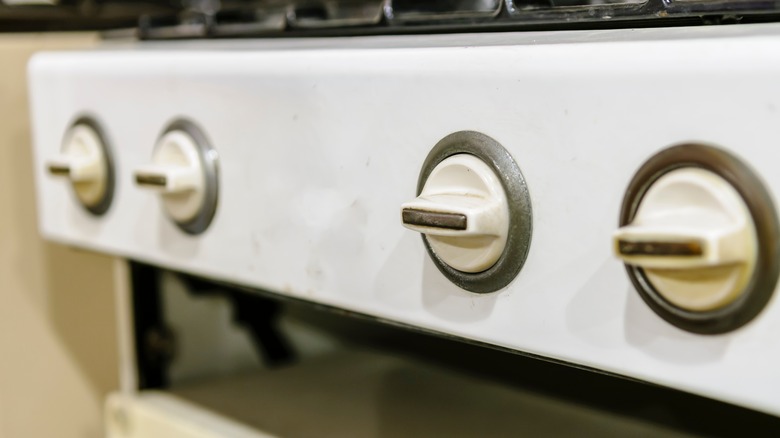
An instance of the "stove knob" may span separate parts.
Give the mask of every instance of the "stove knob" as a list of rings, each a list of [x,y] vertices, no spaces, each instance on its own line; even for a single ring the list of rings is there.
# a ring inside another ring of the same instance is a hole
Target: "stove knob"
[[[506,196],[500,180],[493,170],[479,158],[468,154],[456,154],[445,159],[435,167],[429,176],[420,195],[414,200],[402,205],[402,223],[407,228],[425,234],[430,247],[440,260],[458,271],[473,273],[484,271],[494,265],[502,254],[506,245],[509,225],[509,210]]]
[[[758,316],[773,296],[780,274],[780,225],[772,196],[762,181],[749,165],[730,152],[710,145],[687,143],[663,149],[648,159],[636,172],[626,190],[620,213],[620,229],[612,236],[615,254],[623,261],[629,278],[642,299],[660,317],[681,329],[700,334],[721,334],[738,329]]]
[[[214,214],[216,207],[216,154],[205,141],[205,137],[191,124],[173,126],[160,138],[155,147],[151,164],[140,167],[135,170],[135,181],[138,186],[157,192],[160,196],[167,215],[182,229],[192,234],[196,234],[205,230]]]
[[[624,263],[641,268],[648,281],[661,296],[679,308],[696,312],[709,311],[723,307],[737,300],[744,292],[754,273],[757,261],[757,230],[748,207],[742,197],[728,181],[713,172],[699,168],[688,167],[670,171],[659,178],[651,185],[641,200],[633,220],[614,234],[614,250]]]
[[[87,210],[95,214],[103,214],[110,206],[113,188],[113,172],[107,148],[98,128],[93,122],[83,119],[74,124],[66,133],[60,155],[46,163],[49,173],[69,180],[78,199]]]
[[[531,242],[533,218],[530,194],[524,177],[514,157],[495,139],[476,131],[458,131],[445,136],[431,149],[422,165],[417,184],[417,198],[400,206],[403,227],[422,233],[423,243],[434,265],[444,277],[460,288],[473,293],[492,293],[505,288],[518,276],[528,256]]]

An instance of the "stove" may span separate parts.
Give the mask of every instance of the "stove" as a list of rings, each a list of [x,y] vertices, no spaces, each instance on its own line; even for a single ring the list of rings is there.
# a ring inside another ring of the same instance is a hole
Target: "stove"
[[[418,10],[409,2],[395,2],[399,13],[388,15],[387,1],[362,9],[334,2],[266,10],[271,38],[201,38],[262,35],[257,26],[222,35],[228,15],[206,14],[212,21],[146,19],[138,34],[147,40],[107,39],[96,50],[38,53],[29,67],[40,232],[48,239],[166,269],[260,296],[304,302],[440,336],[660,385],[775,416],[779,416],[780,306],[775,295],[780,264],[776,194],[780,189],[775,163],[780,97],[780,27],[776,23],[655,27],[666,19],[711,20],[700,2],[654,3],[626,3],[589,6],[558,2],[527,9],[510,2],[466,2],[473,8],[456,17],[437,10]],[[734,2],[717,21],[733,17],[735,7],[762,11],[744,20],[765,21],[777,10],[758,2]],[[648,28],[626,27],[638,19]],[[588,29],[567,30],[575,22]]]

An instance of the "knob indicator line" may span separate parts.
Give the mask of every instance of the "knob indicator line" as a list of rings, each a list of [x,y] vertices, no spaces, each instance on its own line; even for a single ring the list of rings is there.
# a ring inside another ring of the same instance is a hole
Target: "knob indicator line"
[[[158,175],[144,174],[137,173],[135,176],[135,180],[137,184],[141,185],[154,186],[158,186],[163,187],[167,185],[167,180],[166,176],[162,175]]]
[[[70,166],[66,165],[54,164],[49,164],[48,169],[50,174],[58,176],[69,176],[71,171]]]
[[[452,230],[467,230],[467,216],[462,214],[452,213],[436,212],[407,208],[402,211],[402,222],[407,225],[437,228]]]
[[[618,240],[618,251],[620,255],[631,256],[700,256],[704,253],[702,243],[697,241],[683,242],[670,242],[656,241],[634,242],[623,240]]]

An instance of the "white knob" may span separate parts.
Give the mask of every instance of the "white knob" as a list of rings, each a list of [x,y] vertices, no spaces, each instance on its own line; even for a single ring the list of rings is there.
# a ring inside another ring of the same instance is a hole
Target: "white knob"
[[[460,271],[471,273],[484,271],[494,265],[504,251],[507,239],[509,222],[509,212],[506,195],[498,177],[488,165],[474,156],[467,154],[458,154],[447,158],[437,165],[430,174],[421,193],[416,199],[402,205],[402,221],[406,228],[425,234],[433,251],[443,262]]]
[[[206,176],[204,172],[200,149],[196,141],[187,132],[180,130],[172,130],[162,136],[155,147],[151,164],[137,168],[135,172],[135,181],[141,187],[153,190],[160,194],[167,214],[177,222],[184,223],[194,219],[203,209],[206,193]]]
[[[656,180],[641,200],[634,218],[630,224],[619,229],[613,236],[615,254],[627,264],[641,267],[654,288],[666,299],[682,309],[693,311],[707,311],[723,307],[737,299],[744,292],[756,266],[757,250],[756,228],[746,204],[735,188],[719,175],[703,169],[687,167],[671,171]]]
[[[66,132],[60,154],[47,162],[47,168],[51,174],[69,179],[79,200],[87,207],[95,207],[105,199],[108,186],[109,167],[104,145],[98,133],[91,127],[85,124],[79,123],[72,127]]]

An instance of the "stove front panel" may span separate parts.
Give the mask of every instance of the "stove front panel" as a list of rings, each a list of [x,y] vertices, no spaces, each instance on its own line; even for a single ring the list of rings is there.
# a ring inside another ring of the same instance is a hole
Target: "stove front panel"
[[[329,305],[490,344],[637,378],[780,415],[780,305],[776,296],[750,324],[724,335],[696,335],[673,327],[651,311],[629,283],[623,264],[613,257],[611,245],[625,190],[635,172],[649,156],[671,145],[693,141],[719,146],[748,162],[774,195],[780,191],[780,27],[773,25],[709,28],[344,39],[111,44],[94,51],[38,54],[29,65],[40,229],[47,239],[249,287]],[[528,183],[533,209],[533,233],[527,261],[516,279],[497,293],[468,293],[449,282],[430,260],[419,234],[401,227],[400,205],[415,197],[419,170],[432,147],[448,134],[465,130],[482,132],[502,144],[513,156]],[[134,170],[151,162],[154,145],[170,122],[183,117],[198,125],[218,155],[219,192],[216,213],[204,233],[191,235],[169,221],[156,194],[135,185]],[[85,114],[101,125],[116,167],[113,201],[107,212],[98,217],[80,206],[69,184],[49,174],[46,163],[59,153],[67,126]]]

